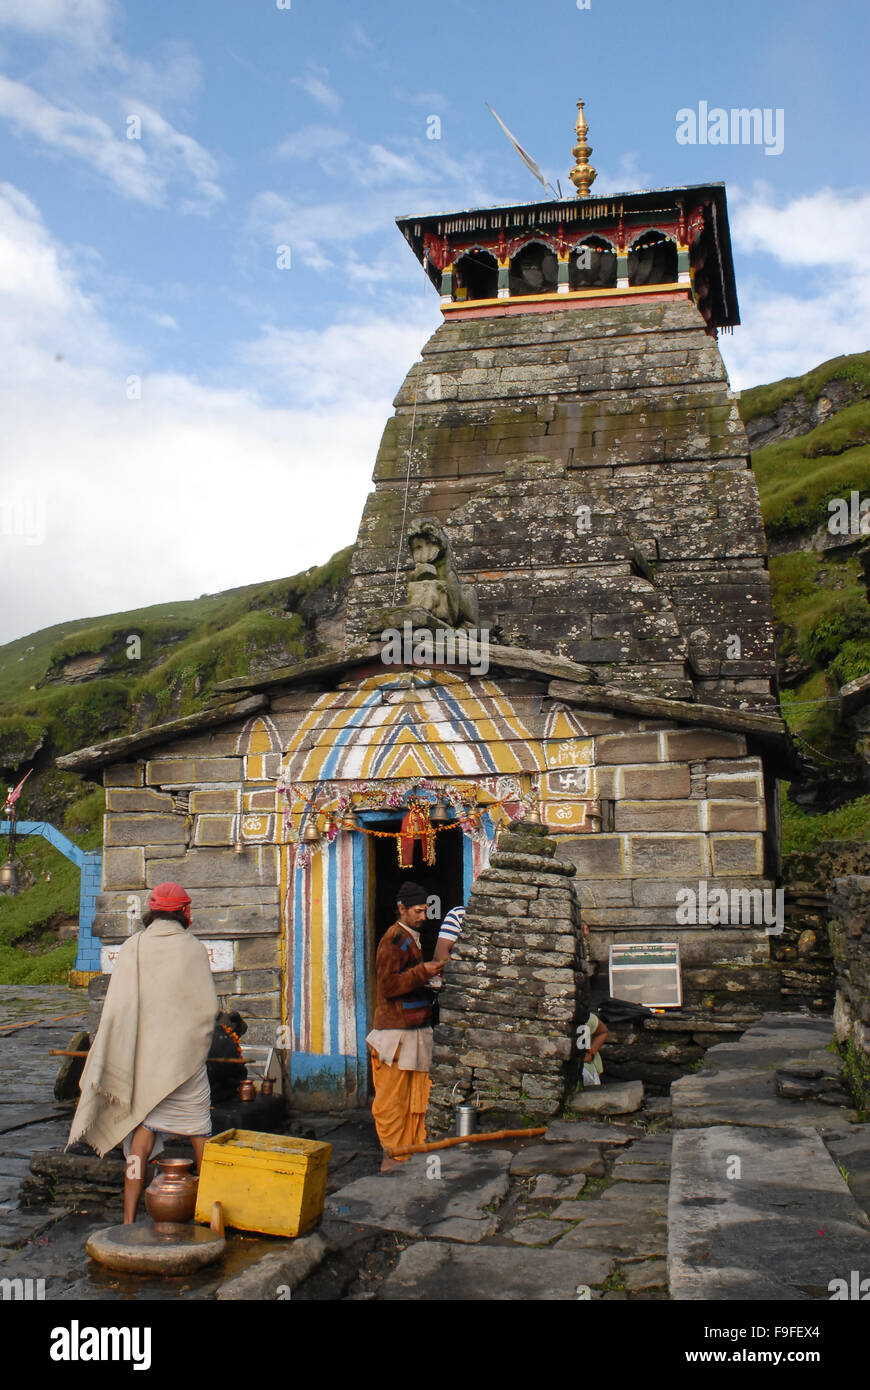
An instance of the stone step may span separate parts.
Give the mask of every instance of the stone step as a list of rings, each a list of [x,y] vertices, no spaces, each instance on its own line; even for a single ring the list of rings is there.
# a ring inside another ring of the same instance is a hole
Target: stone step
[[[848,1279],[851,1269],[870,1270],[870,1222],[853,1197],[815,1128],[805,1125],[788,1128],[714,1125],[698,1130],[683,1130],[675,1135],[668,1214],[669,1237],[668,1262],[671,1296],[678,1300],[762,1300],[830,1298],[833,1279]]]

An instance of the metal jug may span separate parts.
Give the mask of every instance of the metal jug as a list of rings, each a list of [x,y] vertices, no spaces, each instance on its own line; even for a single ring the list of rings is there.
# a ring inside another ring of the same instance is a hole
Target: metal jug
[[[456,1093],[461,1083],[456,1082],[451,1095],[455,1111],[455,1133],[457,1137],[466,1137],[476,1132],[480,1098],[479,1092],[475,1093],[473,1103],[470,1098],[472,1093],[470,1085],[462,1091],[462,1099],[457,1103],[456,1098]]]

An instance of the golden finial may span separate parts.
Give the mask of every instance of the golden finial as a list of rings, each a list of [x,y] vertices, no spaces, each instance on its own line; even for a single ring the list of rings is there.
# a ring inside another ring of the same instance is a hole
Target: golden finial
[[[577,102],[579,112],[575,128],[577,143],[571,150],[576,162],[568,177],[575,186],[577,197],[588,197],[591,185],[597,176],[597,172],[588,162],[588,158],[592,151],[586,140],[588,126],[584,116],[584,103],[582,99]]]

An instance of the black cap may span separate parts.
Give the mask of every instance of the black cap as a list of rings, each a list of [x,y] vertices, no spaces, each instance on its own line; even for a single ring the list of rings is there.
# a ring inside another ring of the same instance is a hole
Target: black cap
[[[428,895],[426,890],[418,884],[408,881],[401,885],[397,893],[397,901],[405,907],[426,904]]]

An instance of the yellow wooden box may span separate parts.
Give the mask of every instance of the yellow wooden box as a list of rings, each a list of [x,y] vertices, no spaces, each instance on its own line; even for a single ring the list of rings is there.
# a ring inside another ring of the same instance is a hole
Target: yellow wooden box
[[[198,1189],[195,1220],[208,1223],[211,1219],[212,1203],[221,1201],[226,1225],[243,1230],[293,1237],[303,1234],[317,1224],[322,1214],[332,1145],[322,1142],[231,1128],[206,1141]]]

